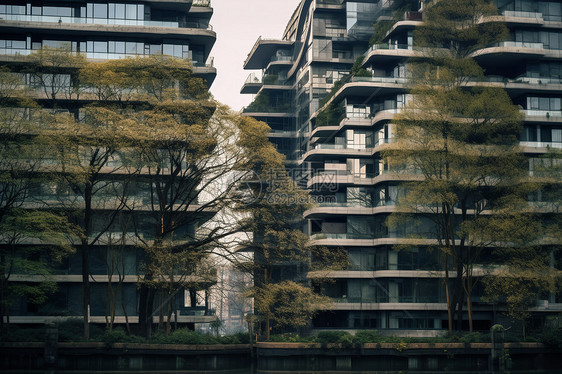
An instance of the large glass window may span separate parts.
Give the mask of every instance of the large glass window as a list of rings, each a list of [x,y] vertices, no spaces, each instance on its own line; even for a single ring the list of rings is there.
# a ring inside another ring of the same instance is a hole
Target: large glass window
[[[558,97],[527,97],[527,109],[530,110],[556,111],[562,110],[562,98]]]
[[[93,4],[93,17],[96,18],[108,18],[108,5],[106,4]]]
[[[132,20],[136,20],[137,18],[137,5],[135,4],[126,4],[126,19]]]
[[[25,15],[26,13],[26,9],[25,5],[0,5],[0,14],[8,14],[21,15]]]

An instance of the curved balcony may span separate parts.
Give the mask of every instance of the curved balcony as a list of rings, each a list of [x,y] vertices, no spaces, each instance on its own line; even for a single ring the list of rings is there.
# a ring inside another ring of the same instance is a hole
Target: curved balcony
[[[254,45],[243,65],[244,69],[252,70],[263,69],[269,65],[271,61],[271,56],[280,48],[285,48],[292,47],[295,41],[270,39],[262,39],[260,36]]]
[[[393,279],[398,278],[445,278],[445,271],[429,270],[341,270],[339,271],[329,271],[325,272],[319,271],[308,273],[307,278],[318,278],[327,277],[337,279],[380,279],[389,278]],[[455,277],[455,272],[451,270],[451,276]]]
[[[560,50],[549,50],[545,49],[543,43],[531,43],[523,42],[505,41],[489,47],[481,49],[472,53],[470,56],[482,65],[494,64],[497,66],[503,64],[518,64],[525,60],[534,59],[549,56],[547,57],[558,58],[562,57]]]
[[[390,138],[386,139],[380,139],[375,143],[374,147],[365,147],[361,148],[352,145],[340,144],[318,143],[314,144],[314,149],[307,151],[302,158],[302,162],[314,161],[318,161],[328,157],[329,158],[333,158],[333,156],[354,157],[370,157],[382,150],[384,145],[394,143],[394,138]]]
[[[543,25],[545,20],[542,13],[536,12],[516,11],[504,10],[502,13],[502,21],[510,25]],[[492,18],[498,18],[497,16]]]
[[[533,110],[521,110],[521,112],[524,116],[524,121],[531,123],[535,122],[544,123],[562,123],[562,111]]]
[[[87,35],[103,33],[119,35],[122,38],[124,35],[136,37],[141,36],[145,37],[178,38],[185,40],[194,40],[199,44],[204,46],[206,50],[210,50],[216,40],[216,33],[209,28],[196,28],[197,24],[187,25],[189,27],[153,27],[157,25],[144,24],[152,21],[129,21],[139,24],[127,24],[127,25],[104,23],[106,24],[63,22],[58,23],[58,19],[55,27],[52,22],[35,22],[24,20],[10,20],[0,19],[0,28],[3,32],[18,33],[35,33],[39,34],[52,33],[54,28],[59,34],[74,35]],[[89,21],[91,19],[76,18],[76,20],[85,20]],[[113,20],[100,19],[107,22],[115,20]],[[37,17],[35,16],[22,16],[25,17]]]
[[[263,84],[261,80],[257,77],[255,73],[251,73],[247,78],[242,87],[240,91],[241,94],[257,94],[261,88]]]
[[[447,311],[447,305],[445,302],[441,303],[423,302],[422,301],[413,303],[409,302],[385,301],[387,302],[368,302],[357,300],[349,301],[353,299],[343,298],[345,299],[333,299],[334,303],[330,305],[330,310],[343,310],[347,311],[350,310],[373,311],[383,310],[394,311],[414,310],[431,311]]]
[[[310,245],[325,246],[350,247],[370,247],[381,246],[404,245],[437,245],[438,241],[434,239],[421,239],[399,238],[367,238],[352,234],[341,233],[343,234],[317,233],[310,236]]]
[[[309,218],[313,216],[345,215],[371,215],[387,213],[393,213],[396,209],[395,204],[392,200],[387,202],[381,202],[376,206],[366,207],[368,206],[361,206],[356,203],[325,203],[305,211],[303,214],[304,218]]]
[[[408,82],[407,78],[368,77],[353,77],[351,81],[339,89],[331,99],[334,102],[339,102],[341,99],[352,96],[357,97],[370,97],[375,94],[379,94],[383,95],[403,93],[405,91],[407,82]]]
[[[279,130],[273,129],[268,132],[267,136],[270,138],[295,138],[299,136],[299,134],[297,131],[285,130]]]
[[[212,26],[204,22],[188,22],[182,23],[175,21],[138,20],[120,19],[96,18],[57,16],[33,15],[5,14],[0,15],[0,20],[13,21],[18,21],[40,23],[55,23],[61,25],[65,24],[98,25],[110,25],[131,26],[152,27],[175,28],[190,28],[208,30],[213,30]]]
[[[509,79],[501,77],[488,76],[475,79],[470,79],[468,83],[469,86],[485,87],[495,87],[504,89],[513,96],[521,95],[534,92],[539,93],[557,93],[562,91],[562,79],[527,77],[523,76],[513,79]]]
[[[409,58],[423,56],[423,51],[415,49],[411,46],[403,44],[387,44],[375,44],[368,50],[362,65],[364,66],[375,65],[386,65],[399,62]]]
[[[530,154],[532,153],[537,154],[541,154],[546,153],[549,148],[558,149],[562,149],[562,142],[543,142],[525,141],[521,141],[520,145],[522,149],[522,152]]]
[[[413,181],[418,180],[422,177],[413,173],[401,173],[385,171],[379,175],[363,174],[351,174],[346,171],[328,170],[318,172],[308,180],[307,187],[316,191],[324,191],[322,190],[335,191],[340,186],[348,186],[352,185],[357,186],[372,186],[382,182],[397,181]]]
[[[318,141],[322,138],[325,138],[335,134],[340,131],[348,127],[371,127],[382,121],[387,121],[392,120],[394,116],[402,111],[402,109],[384,109],[378,111],[372,112],[368,118],[362,117],[347,117],[342,119],[339,125],[333,126],[316,126],[311,133],[311,138],[317,138],[312,141],[314,143]]]

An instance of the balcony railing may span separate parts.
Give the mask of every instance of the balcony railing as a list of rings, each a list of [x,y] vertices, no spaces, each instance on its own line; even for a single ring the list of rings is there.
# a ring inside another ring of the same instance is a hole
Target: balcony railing
[[[364,234],[342,233],[316,233],[318,234],[314,234],[309,237],[313,240],[332,239],[340,239],[344,240],[349,239],[356,239],[354,240],[361,239],[375,239],[376,237],[373,233],[373,235]]]
[[[441,303],[445,302],[438,297],[425,297],[403,296],[385,296],[374,298],[348,297],[336,298],[330,299],[336,303]]]
[[[414,49],[412,45],[402,44],[394,44],[385,43],[381,44],[375,44],[369,48],[368,53],[377,50],[412,50]]]
[[[521,140],[520,145],[525,147],[544,148],[553,148],[562,149],[562,142],[546,142],[526,141],[522,141]]]
[[[206,7],[210,7],[211,5],[211,0],[193,0],[192,4],[193,6]]]
[[[192,22],[182,23],[170,21],[158,21],[136,20],[117,19],[97,18],[72,17],[60,16],[17,15],[14,14],[1,14],[0,18],[4,20],[34,22],[60,23],[73,24],[84,24],[107,25],[122,25],[135,26],[158,27],[181,28],[192,28],[212,30],[212,26],[205,23]]]
[[[372,208],[384,206],[393,206],[397,204],[393,201],[389,200],[390,201],[367,202],[369,201],[353,202],[334,202],[318,203],[317,206],[320,207],[325,207],[330,208],[330,207],[361,208]]]
[[[528,18],[540,19],[542,20],[543,19],[543,15],[542,13],[534,12],[516,11],[505,10],[502,14],[507,17]]]
[[[527,116],[537,117],[541,117],[552,118],[552,117],[561,118],[562,116],[562,111],[557,111],[537,110],[523,110],[522,112]]]
[[[544,44],[542,43],[521,42],[511,41],[505,41],[503,42],[497,43],[493,46],[504,47],[520,48],[539,49],[544,49]]]
[[[401,84],[405,84],[408,82],[408,78],[400,77],[371,77],[353,76],[352,78],[352,82],[371,82],[380,83]]]

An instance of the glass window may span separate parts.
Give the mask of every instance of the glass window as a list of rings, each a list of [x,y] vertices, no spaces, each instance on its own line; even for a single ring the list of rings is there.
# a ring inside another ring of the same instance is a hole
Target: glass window
[[[107,18],[108,16],[108,5],[106,4],[93,4],[94,8],[93,9],[93,14],[94,18]]]
[[[114,3],[110,3],[108,6],[109,14],[109,19],[115,19],[115,5]]]
[[[137,7],[137,19],[140,20],[144,20],[144,6],[143,4],[139,4]]]
[[[125,4],[115,4],[115,14],[114,18],[119,19],[125,19]]]
[[[124,54],[125,52],[125,42],[121,41],[116,41],[114,42],[115,48],[115,53]]]
[[[126,53],[129,54],[137,54],[137,43],[135,42],[126,42]]]
[[[26,43],[25,41],[21,41],[16,40],[12,41],[12,48],[15,49],[26,49]]]
[[[562,49],[562,46],[560,42],[561,38],[559,33],[553,32],[554,33],[550,33],[550,48],[553,49]]]
[[[26,8],[25,6],[11,5],[12,6],[8,5],[6,7],[5,13],[19,15],[25,15],[26,13]]]
[[[548,127],[541,126],[541,142],[551,142],[552,140],[552,136],[551,129]]]
[[[174,46],[170,44],[163,44],[162,49],[162,53],[165,55],[173,56],[174,48]]]
[[[94,44],[94,52],[101,53],[107,53],[108,49],[108,43],[104,41],[102,42],[95,41]]]
[[[528,110],[538,110],[539,108],[539,101],[538,97],[529,97],[527,100]]]
[[[43,15],[48,16],[56,16],[58,15],[57,8],[58,7],[44,6],[43,9]]]
[[[530,126],[526,125],[524,128],[521,138],[521,141],[537,141],[537,131],[535,127],[536,126]]]
[[[173,56],[176,57],[181,58],[182,56],[182,45],[174,45],[174,49]]]
[[[553,111],[559,111],[562,109],[561,106],[561,98],[550,98],[550,107],[549,109]]]
[[[131,20],[135,20],[137,16],[137,5],[133,4],[127,4],[126,7],[126,19]]]
[[[151,44],[149,48],[149,54],[152,55],[161,54],[162,52],[162,46],[160,45],[155,45]]]
[[[562,129],[558,129],[554,128],[553,130],[552,128],[552,142],[561,143],[562,143]]]

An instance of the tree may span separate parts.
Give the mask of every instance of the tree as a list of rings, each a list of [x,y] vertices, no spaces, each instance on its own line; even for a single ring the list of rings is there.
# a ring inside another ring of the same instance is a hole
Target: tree
[[[146,58],[123,61],[120,69],[127,77],[121,77],[124,82],[135,82],[138,94],[135,99],[144,103],[126,111],[131,121],[126,128],[126,135],[135,141],[126,157],[137,161],[138,171],[132,179],[139,189],[147,192],[142,214],[133,214],[138,243],[145,251],[146,259],[140,275],[139,328],[142,334],[150,335],[153,314],[160,312],[162,322],[165,313],[167,328],[169,332],[173,298],[178,291],[187,287],[194,288],[210,282],[209,277],[213,272],[204,266],[204,261],[217,247],[225,245],[221,241],[240,229],[237,223],[223,218],[218,212],[229,206],[233,197],[232,192],[238,178],[232,172],[245,156],[236,145],[237,127],[231,125],[232,112],[212,100],[202,79],[192,76],[190,63],[161,56],[153,56]],[[163,301],[166,305],[154,307],[155,297],[159,291],[164,293]]]
[[[268,283],[254,289],[253,295],[256,307],[256,311],[268,321],[272,321],[273,327],[279,331],[288,331],[306,327],[318,309],[325,308],[329,302],[329,298],[314,293],[311,288],[292,281],[283,281],[278,283]],[[266,331],[266,339],[269,339],[269,333]]]
[[[50,278],[52,266],[72,252],[71,239],[79,237],[79,231],[67,222],[66,218],[57,213],[43,210],[45,204],[37,198],[38,187],[50,178],[49,172],[44,170],[44,166],[48,161],[45,133],[42,123],[45,117],[34,101],[28,98],[28,92],[21,87],[21,76],[6,67],[0,67],[0,158],[0,327],[0,334],[5,332],[4,316],[9,323],[9,308],[15,297],[20,296],[26,297],[32,304],[40,304],[56,289],[56,285]]]
[[[84,337],[89,338],[89,328],[88,317],[90,306],[90,255],[92,247],[100,242],[113,225],[117,213],[125,208],[126,194],[127,190],[123,182],[111,176],[128,170],[127,165],[111,163],[119,154],[119,150],[127,147],[129,139],[120,130],[131,122],[121,113],[107,107],[108,102],[98,102],[93,105],[79,110],[82,114],[79,120],[69,113],[60,113],[52,116],[49,127],[45,132],[49,137],[59,165],[54,174],[58,189],[67,192],[60,195],[58,204],[74,214],[72,218],[82,227],[83,233],[80,242],[80,250],[82,261],[82,294],[83,300],[82,311],[84,319]],[[103,217],[98,214],[102,210],[108,212]],[[99,217],[98,223],[94,224],[95,216]]]
[[[25,67],[21,71],[29,77],[31,87],[36,88],[44,93],[45,97],[37,96],[38,99],[46,98],[52,109],[56,109],[61,99],[74,101],[79,98],[82,88],[78,79],[78,69],[86,64],[86,59],[85,55],[72,53],[70,47],[66,49],[52,48],[45,47],[35,52],[28,56]]]
[[[0,307],[0,318],[2,318],[0,333],[4,333],[4,316],[9,326],[9,308],[15,297],[20,296],[26,297],[29,303],[37,305],[44,303],[49,295],[55,292],[57,288],[56,284],[51,278],[53,266],[74,252],[70,241],[80,233],[68,223],[66,217],[57,214],[36,209],[27,210],[20,208],[13,208],[3,218],[0,222],[0,240],[2,244],[0,248],[0,294],[2,295]]]
[[[534,307],[537,300],[548,300],[561,291],[562,277],[560,273],[561,258],[562,226],[561,208],[562,198],[560,183],[562,179],[562,155],[559,149],[548,149],[546,153],[536,158],[529,159],[530,169],[532,176],[531,182],[532,190],[528,208],[534,219],[533,225],[528,228],[528,232],[522,237],[516,237],[510,236],[509,241],[517,243],[513,247],[504,248],[498,253],[496,261],[498,265],[492,275],[484,278],[485,296],[488,301],[501,305],[505,305],[509,316],[522,322],[524,336],[527,321],[531,315],[529,308]],[[517,229],[512,232],[519,233],[522,229]],[[529,243],[529,238],[536,239]]]
[[[242,224],[251,235],[239,245],[239,252],[251,252],[254,256],[248,262],[238,263],[238,267],[253,275],[254,287],[249,293],[254,299],[256,312],[263,318],[266,339],[269,339],[271,327],[275,327],[281,331],[303,327],[309,322],[316,310],[327,304],[327,298],[313,294],[307,275],[309,271],[326,268],[328,263],[333,266],[341,263],[341,253],[334,250],[331,254],[326,248],[311,246],[307,236],[303,231],[303,223],[301,219],[304,211],[312,206],[312,201],[307,192],[299,188],[287,173],[284,164],[284,157],[278,153],[268,139],[267,134],[270,129],[266,124],[249,117],[241,117],[239,127],[243,130],[240,145],[248,154],[248,162],[240,165],[243,171],[251,170],[240,190],[241,202],[237,210],[243,216]],[[312,258],[319,260],[312,264]],[[308,298],[310,304],[304,302]]]
[[[505,26],[485,18],[497,14],[497,10],[490,2],[483,0],[438,1],[426,10],[424,25],[415,31],[414,41],[425,50],[423,58],[415,60],[409,65],[412,81],[412,99],[401,114],[395,118],[397,125],[396,144],[384,154],[392,168],[413,174],[412,181],[405,184],[405,195],[399,202],[399,211],[391,215],[389,225],[404,226],[411,218],[431,221],[433,229],[423,235],[435,238],[442,257],[450,331],[456,314],[457,329],[462,329],[462,311],[465,300],[469,317],[469,330],[473,329],[471,297],[476,280],[474,273],[475,266],[483,261],[483,253],[493,247],[507,245],[502,239],[515,235],[524,236],[537,226],[531,216],[525,214],[527,188],[523,157],[518,150],[518,136],[521,130],[521,117],[506,92],[498,88],[482,88],[476,83],[484,77],[483,71],[470,56],[476,50],[504,38],[507,32]],[[450,269],[456,271],[453,280],[450,275]]]

